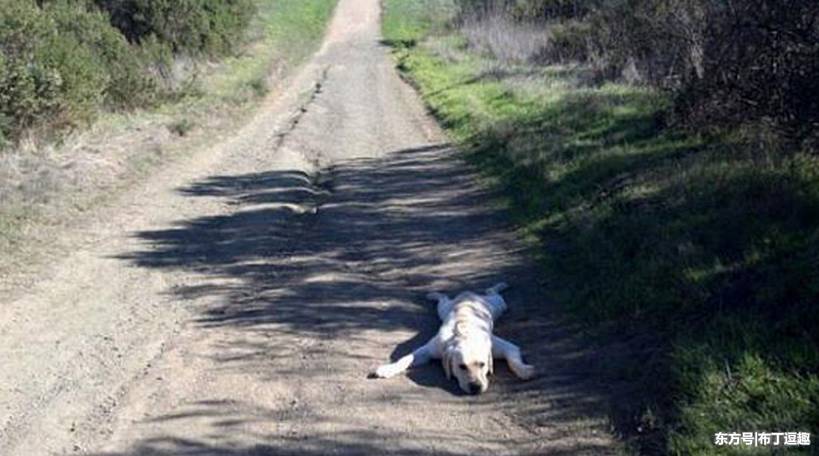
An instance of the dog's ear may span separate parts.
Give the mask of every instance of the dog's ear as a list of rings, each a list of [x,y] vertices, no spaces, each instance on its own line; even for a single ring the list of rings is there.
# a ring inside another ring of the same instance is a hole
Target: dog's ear
[[[451,361],[451,347],[447,347],[443,352],[442,357],[442,363],[447,380],[451,379],[452,374]]]

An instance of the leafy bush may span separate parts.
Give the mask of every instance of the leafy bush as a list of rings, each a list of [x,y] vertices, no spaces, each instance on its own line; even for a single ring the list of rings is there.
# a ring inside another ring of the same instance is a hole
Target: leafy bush
[[[175,86],[166,82],[173,53],[220,55],[233,51],[254,11],[254,0],[0,0],[0,142],[17,140],[24,130],[72,128],[91,122],[101,108],[126,109],[148,105],[156,99],[162,90]]]
[[[154,83],[144,70],[145,63],[143,54],[137,48],[130,46],[119,31],[109,24],[108,16],[98,9],[85,6],[82,2],[59,0],[47,3],[43,9],[43,13],[52,19],[62,40],[69,37],[76,41],[79,46],[91,53],[95,71],[100,72],[104,78],[102,96],[111,107],[134,107],[144,105],[151,100],[154,87]]]
[[[88,121],[102,98],[107,76],[91,51],[70,34],[62,35],[54,20],[31,2],[4,0],[0,4],[0,49],[3,55],[0,77],[0,113],[6,119],[4,135],[13,137],[26,127],[49,123],[61,125],[71,125]]]
[[[155,36],[162,42],[168,43],[175,53],[202,53],[214,55],[223,55],[229,53],[240,41],[241,34],[255,11],[255,6],[252,0],[94,0],[97,5],[110,13],[112,22],[131,42],[140,43],[150,36]]]

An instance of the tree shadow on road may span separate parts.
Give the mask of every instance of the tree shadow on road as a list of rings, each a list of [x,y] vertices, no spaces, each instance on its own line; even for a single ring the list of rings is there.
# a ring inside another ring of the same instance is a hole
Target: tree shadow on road
[[[521,343],[531,362],[542,367],[539,379],[521,384],[501,365],[489,393],[477,400],[475,408],[508,414],[533,434],[532,442],[517,442],[521,448],[536,447],[543,434],[564,444],[551,454],[604,454],[606,449],[592,436],[555,435],[551,427],[605,414],[605,401],[592,373],[598,358],[578,346],[572,330],[556,321],[532,268],[498,204],[456,158],[455,153],[445,144],[387,153],[383,158],[345,162],[314,176],[294,169],[233,176],[214,176],[178,190],[189,198],[218,197],[236,208],[229,213],[184,220],[167,229],[136,233],[145,248],[120,257],[140,267],[193,272],[200,280],[170,292],[191,304],[201,328],[230,328],[244,335],[228,341],[216,357],[223,369],[245,369],[257,373],[276,356],[288,357],[292,348],[279,345],[276,338],[288,336],[343,341],[351,346],[371,346],[391,333],[415,334],[393,349],[393,360],[411,351],[434,335],[439,323],[432,304],[422,297],[432,289],[453,293],[466,289],[482,289],[502,278],[514,286],[507,294],[511,309],[498,326],[499,334]],[[126,455],[322,454],[330,447],[340,454],[379,454],[389,450],[384,437],[375,435],[320,435],[305,441],[286,441],[239,450],[232,446],[172,438],[142,442]],[[454,382],[446,381],[438,363],[411,371],[409,378],[421,387],[417,397],[403,398],[422,408],[430,393],[442,401],[463,401]],[[372,366],[390,352],[391,342],[381,354],[339,350],[331,345],[305,348],[306,356],[326,356]],[[250,420],[277,420],[277,416],[250,411],[216,425],[225,433]],[[306,381],[319,381],[325,371],[308,372],[301,366],[296,373]],[[197,413],[219,416],[223,407],[202,403]],[[450,429],[446,436],[416,436],[427,439],[448,439],[458,434]],[[259,375],[279,376],[286,373],[280,370]],[[424,454],[408,448],[401,454]],[[364,383],[367,371],[359,373]]]

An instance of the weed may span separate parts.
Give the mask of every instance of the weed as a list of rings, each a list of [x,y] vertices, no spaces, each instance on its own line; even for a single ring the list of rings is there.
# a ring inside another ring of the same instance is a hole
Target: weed
[[[186,136],[195,126],[194,122],[187,118],[182,118],[168,125],[168,129],[173,133],[179,136]]]

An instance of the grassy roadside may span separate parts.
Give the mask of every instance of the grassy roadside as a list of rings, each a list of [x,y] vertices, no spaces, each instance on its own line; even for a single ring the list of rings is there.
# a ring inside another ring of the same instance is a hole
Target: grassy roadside
[[[241,124],[270,90],[317,50],[337,0],[257,0],[257,13],[247,32],[248,43],[243,52],[223,60],[209,68],[200,69],[201,75],[184,97],[166,103],[155,110],[121,114],[112,113],[99,121],[94,130],[128,130],[159,122],[175,136],[187,137],[187,142],[194,143],[198,140],[209,142],[215,134],[228,131]],[[154,158],[148,154],[134,157],[135,169],[150,169]]]
[[[544,277],[568,314],[594,328],[606,328],[640,341],[629,364],[613,366],[608,374],[638,385],[643,394],[630,400],[625,417],[615,418],[625,439],[632,441],[636,451],[649,454],[769,454],[770,448],[717,448],[712,444],[715,432],[811,432],[815,440],[819,431],[819,158],[801,153],[775,154],[732,133],[709,138],[675,132],[663,125],[667,99],[653,91],[615,84],[589,85],[581,68],[501,64],[468,48],[459,33],[434,25],[447,1],[427,2],[422,9],[412,0],[385,0],[384,38],[395,46],[400,69],[416,84],[430,109],[492,184],[504,189],[509,208],[542,263]]]
[[[251,43],[245,52],[236,57],[229,58],[220,65],[221,71],[216,71],[206,77],[194,100],[201,103],[244,102],[266,92],[272,77],[282,76],[275,72],[274,65],[279,68],[296,66],[315,52],[320,42],[337,0],[257,0],[257,15],[248,32]]]
[[[0,272],[27,267],[36,262],[31,256],[36,250],[33,244],[48,243],[64,227],[81,218],[86,211],[110,199],[163,164],[201,149],[218,137],[229,133],[248,118],[271,88],[283,79],[317,50],[337,0],[257,0],[257,13],[247,31],[248,43],[240,53],[214,64],[200,64],[197,79],[183,97],[168,101],[155,109],[124,113],[106,113],[87,130],[75,132],[58,144],[23,143],[18,150],[4,151],[0,156],[0,266]]]
[[[157,115],[173,118],[167,123],[174,132],[183,136],[198,125],[196,120],[204,122],[210,117],[220,115],[214,110],[252,109],[270,89],[272,85],[283,79],[285,75],[317,50],[337,0],[257,0],[257,13],[247,33],[248,45],[239,55],[226,58],[218,64],[202,70],[200,80],[195,83],[182,99],[170,101],[154,111],[145,111],[135,114],[110,114],[95,125],[97,129],[130,127],[134,124]],[[224,115],[226,119],[235,115]],[[191,119],[197,116],[201,119]]]

